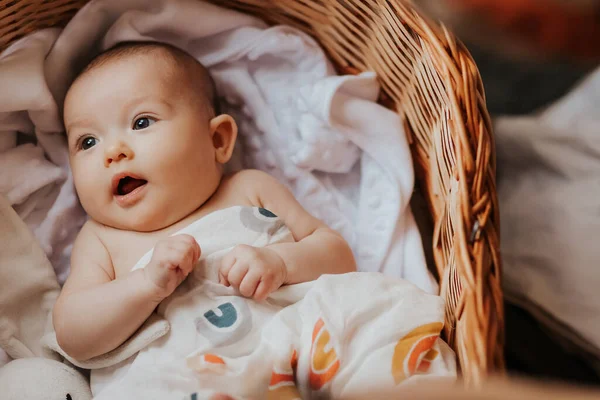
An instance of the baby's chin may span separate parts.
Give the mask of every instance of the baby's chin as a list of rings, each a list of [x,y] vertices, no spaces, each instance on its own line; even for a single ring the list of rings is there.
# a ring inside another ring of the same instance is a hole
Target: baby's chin
[[[193,212],[194,210],[187,212],[180,212],[176,214],[167,213],[164,208],[159,210],[120,210],[116,213],[110,213],[102,212],[98,213],[92,212],[87,212],[93,220],[105,226],[116,229],[128,231],[143,232],[149,232],[158,231],[169,227],[178,222]]]

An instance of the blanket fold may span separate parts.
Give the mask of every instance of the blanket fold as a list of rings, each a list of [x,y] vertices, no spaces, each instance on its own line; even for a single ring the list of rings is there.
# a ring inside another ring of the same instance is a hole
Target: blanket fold
[[[3,246],[0,252],[0,281],[2,285],[0,292],[0,347],[6,351],[11,358],[16,358],[39,356],[45,355],[39,339],[48,328],[49,320],[48,316],[59,293],[59,287],[53,270],[47,258],[30,231],[13,209],[7,199],[0,194],[0,242]]]

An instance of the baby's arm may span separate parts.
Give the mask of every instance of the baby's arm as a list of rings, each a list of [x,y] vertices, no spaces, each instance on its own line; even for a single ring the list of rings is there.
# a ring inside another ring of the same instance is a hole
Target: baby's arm
[[[300,283],[313,280],[324,274],[338,274],[356,271],[356,263],[352,252],[348,244],[339,233],[331,229],[324,223],[307,212],[287,188],[268,174],[258,172],[251,182],[252,188],[259,204],[271,211],[282,219],[291,231],[296,243],[282,243],[268,246],[273,250],[283,259],[287,268],[287,275],[286,284]]]
[[[165,241],[159,251],[159,243],[148,267],[134,271],[116,280],[110,255],[88,222],[83,228],[75,242],[72,253],[71,272],[53,310],[53,321],[58,343],[65,352],[75,359],[84,360],[109,352],[119,346],[137,330],[162,300],[171,293],[190,271],[193,265],[194,257],[199,257],[200,250],[193,238],[181,235],[175,236]],[[185,272],[171,270],[170,274],[160,274],[161,268],[167,269],[171,264],[184,265]]]
[[[71,261],[71,271],[53,311],[53,321],[58,343],[65,352],[75,359],[85,360],[107,352],[117,347],[139,328],[158,304],[150,286],[146,284],[143,270],[134,271],[121,279],[115,280],[115,274],[110,257],[105,247],[88,222],[80,232],[73,247]]]
[[[284,221],[290,230],[296,242],[275,244],[265,249],[276,254],[266,254],[248,255],[242,253],[261,251],[260,249],[249,249],[245,246],[232,252],[233,256],[225,260],[224,277],[228,278],[230,260],[236,259],[236,253],[243,257],[249,258],[256,257],[266,260],[266,264],[283,262],[286,272],[283,284],[292,284],[314,280],[324,274],[336,274],[356,271],[356,263],[350,247],[341,235],[307,212],[285,186],[269,175],[259,171],[247,170],[238,174],[239,184],[243,185],[250,202],[270,210]],[[254,294],[242,292],[243,282],[238,282],[243,295],[261,298],[267,297],[264,292],[259,293],[260,284]],[[225,284],[230,283],[224,278]]]

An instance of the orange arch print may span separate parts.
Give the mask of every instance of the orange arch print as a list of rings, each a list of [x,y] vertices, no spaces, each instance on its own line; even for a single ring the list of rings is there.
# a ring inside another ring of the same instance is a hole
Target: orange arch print
[[[310,366],[309,377],[310,385],[313,390],[319,390],[326,384],[333,379],[339,368],[340,362],[334,348],[330,346],[329,350],[325,352],[325,348],[331,343],[331,336],[329,332],[326,328],[323,320],[319,318],[315,325],[313,332],[310,359]]]
[[[420,326],[416,328],[399,340],[395,347],[392,362],[392,374],[397,385],[407,378],[418,372],[426,372],[433,360],[437,357],[438,353],[432,348],[437,340],[443,327],[443,323],[437,322]]]
[[[218,374],[222,374],[226,372],[227,366],[225,360],[219,356],[214,354],[197,354],[193,356],[186,359],[186,363],[189,368],[194,371],[198,373],[203,373],[207,371],[211,371]]]
[[[295,374],[298,358],[296,350],[293,350],[289,363],[283,368],[274,368],[272,373],[266,398],[266,400],[301,400],[300,394],[295,384]]]

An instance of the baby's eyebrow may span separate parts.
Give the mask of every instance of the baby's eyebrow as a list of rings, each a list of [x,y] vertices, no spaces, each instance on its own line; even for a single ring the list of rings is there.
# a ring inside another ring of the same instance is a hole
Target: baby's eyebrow
[[[75,120],[75,121],[65,126],[65,130],[68,136],[69,131],[70,131],[75,128],[84,128],[88,126],[90,126],[89,125],[88,121],[84,120]]]
[[[166,107],[170,110],[174,107],[173,106],[170,102],[165,99],[161,98],[157,99],[149,99],[148,96],[141,96],[133,99],[127,103],[124,107],[125,110],[129,110],[143,103],[151,103],[158,104],[162,105]]]

